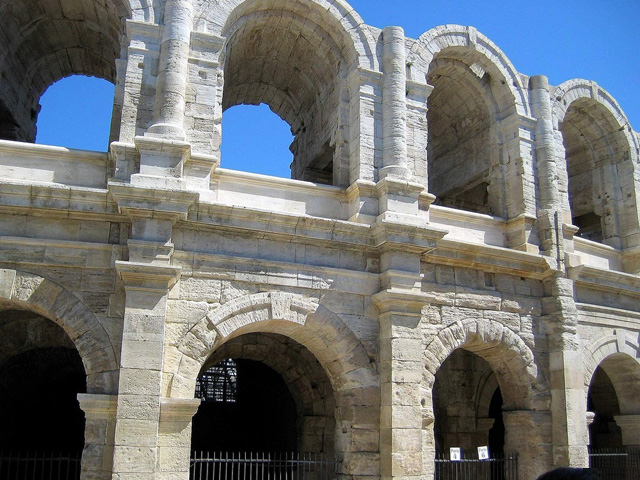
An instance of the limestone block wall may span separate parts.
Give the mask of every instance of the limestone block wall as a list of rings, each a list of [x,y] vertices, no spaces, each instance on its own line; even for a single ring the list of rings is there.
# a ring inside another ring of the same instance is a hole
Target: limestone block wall
[[[369,28],[344,0],[254,1],[168,0],[164,2],[35,2],[11,5],[1,31],[0,104],[0,230],[0,367],[12,356],[55,345],[78,351],[88,382],[77,398],[86,418],[82,479],[188,479],[193,422],[201,400],[193,397],[200,374],[224,359],[258,361],[275,371],[294,400],[296,449],[323,454],[338,462],[338,478],[385,479],[433,478],[436,457],[459,445],[467,456],[486,443],[495,452],[519,453],[518,478],[528,480],[555,466],[587,466],[587,446],[640,446],[639,284],[639,138],[612,96],[592,82],[575,79],[555,88],[542,76],[522,76],[494,43],[472,27],[441,25],[412,40],[399,27]],[[109,155],[16,143],[33,138],[38,97],[50,82],[74,72],[103,76],[117,83]],[[273,179],[221,169],[222,115],[225,108],[262,102],[289,123],[295,135],[292,180]],[[29,40],[23,6],[36,8],[44,22],[42,41]],[[62,35],[71,20],[81,26],[73,35]]]

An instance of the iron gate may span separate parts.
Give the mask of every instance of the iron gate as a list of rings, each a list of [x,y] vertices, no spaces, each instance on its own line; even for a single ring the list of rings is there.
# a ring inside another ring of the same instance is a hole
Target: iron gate
[[[517,454],[508,455],[494,457],[483,460],[473,458],[456,460],[451,460],[444,455],[437,456],[435,462],[435,480],[517,480]]]
[[[0,479],[5,480],[79,480],[81,468],[81,452],[71,453],[17,452],[0,452]]]
[[[190,480],[334,480],[337,470],[337,462],[324,458],[323,454],[313,453],[267,453],[245,452],[192,452],[190,468]]]
[[[600,480],[637,480],[640,470],[640,449],[628,449],[624,448],[613,448],[589,449],[589,463],[590,467],[597,470],[599,475]]]

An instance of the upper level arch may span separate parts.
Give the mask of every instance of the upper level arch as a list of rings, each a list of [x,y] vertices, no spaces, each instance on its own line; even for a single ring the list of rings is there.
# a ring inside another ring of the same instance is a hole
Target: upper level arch
[[[345,0],[277,0],[266,4],[257,0],[228,0],[222,1],[200,0],[195,2],[194,15],[194,30],[224,36],[228,36],[233,25],[238,24],[238,20],[252,12],[262,12],[267,15],[269,11],[285,11],[293,13],[303,18],[308,22],[322,27],[340,47],[348,61],[353,63],[360,67],[375,70],[379,69],[375,53],[375,41],[357,12]]]
[[[492,87],[498,108],[504,119],[512,113],[527,116],[531,114],[528,102],[528,96],[520,75],[505,54],[487,37],[473,27],[451,24],[434,27],[421,35],[409,53],[407,59],[411,67],[411,78],[422,81],[429,71],[434,59],[446,57],[458,60],[466,64],[470,67],[475,65],[489,74],[494,82]]]
[[[125,30],[124,21],[132,17],[153,22],[155,8],[146,0],[97,0],[89,2],[33,0],[19,0],[4,3],[0,8],[3,19],[0,38],[0,93],[0,138],[21,141],[33,141],[35,137],[35,123],[39,109],[39,98],[51,84],[65,77],[76,74],[100,77],[114,83],[116,79],[116,59],[120,57]]]
[[[305,0],[264,2],[248,0],[223,3],[219,5],[205,3],[195,9],[195,29],[222,36],[224,42],[219,58],[218,91],[223,110],[242,104],[258,105],[264,103],[290,126],[294,139],[290,147],[293,157],[291,168],[291,178],[321,183],[346,186],[349,180],[349,94],[346,80],[349,73],[360,67],[369,68],[376,67],[371,47],[373,43],[361,20],[348,5],[340,1]]]
[[[429,30],[419,38],[408,56],[408,67],[414,80],[422,82],[426,80],[433,88],[427,100],[427,117],[428,139],[427,156],[429,191],[436,195],[438,204],[508,218],[521,214],[524,209],[524,199],[521,191],[517,201],[510,197],[518,194],[506,181],[507,176],[518,173],[513,167],[509,167],[509,160],[519,159],[525,155],[517,141],[511,141],[517,133],[518,118],[529,114],[527,98],[520,77],[504,54],[489,40],[473,28],[454,25],[446,25]]]
[[[630,247],[626,238],[638,231],[638,174],[637,170],[638,150],[637,138],[622,110],[610,94],[593,82],[577,79],[563,83],[554,90],[552,104],[554,121],[562,137],[566,167],[568,201],[571,221],[580,228],[579,235],[594,240],[604,242],[618,248]]]

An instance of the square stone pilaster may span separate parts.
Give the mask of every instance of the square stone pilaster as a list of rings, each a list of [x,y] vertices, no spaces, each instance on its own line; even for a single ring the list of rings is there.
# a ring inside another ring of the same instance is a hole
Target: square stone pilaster
[[[80,393],[78,397],[80,408],[85,412],[85,443],[82,456],[81,473],[81,480],[106,480],[111,478],[113,459],[115,427],[117,396],[113,395],[89,394]]]
[[[381,409],[380,424],[380,470],[382,479],[401,478],[417,478],[425,476],[423,459],[421,387],[423,364],[423,345],[420,324],[422,302],[388,291],[383,291],[373,297],[379,310],[380,342]]]
[[[518,454],[518,480],[534,480],[543,473],[553,468],[553,448],[552,417],[551,412],[526,410],[503,411],[503,419],[505,427],[505,451]]]
[[[118,480],[148,478],[156,478],[158,467],[159,432],[165,326],[168,290],[179,279],[180,267],[129,262],[116,262],[116,268],[125,286],[126,295],[118,402],[117,406],[113,468],[113,478]]]
[[[188,398],[162,398],[160,404],[160,419],[158,432],[159,436],[158,443],[159,448],[158,467],[158,479],[182,479],[187,480],[189,476],[191,441],[192,419],[201,403],[200,399]]]
[[[544,321],[548,336],[549,373],[550,378],[552,426],[554,455],[554,467],[588,467],[587,447],[588,441],[588,432],[585,420],[587,411],[584,390],[583,358],[577,331],[578,318],[573,295],[573,282],[568,278],[554,277],[545,282],[545,297],[542,302],[543,310],[542,320]]]

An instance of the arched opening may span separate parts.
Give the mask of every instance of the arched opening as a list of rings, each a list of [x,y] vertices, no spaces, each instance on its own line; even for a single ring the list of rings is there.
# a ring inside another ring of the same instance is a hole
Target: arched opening
[[[100,78],[77,75],[72,75],[56,82],[49,87],[40,99],[41,108],[37,118],[37,128],[36,143],[61,146],[69,148],[99,151],[107,151],[108,147],[114,96],[114,85],[108,81]]]
[[[469,63],[455,58],[455,51],[451,57],[440,56],[431,62],[426,81],[434,87],[428,99],[428,146],[427,150],[429,191],[437,196],[436,204],[480,213],[503,216],[502,182],[500,166],[501,146],[498,119],[499,109],[492,92],[496,80],[478,63]]]
[[[294,402],[281,376],[271,368],[258,361],[239,359],[227,359],[211,367],[200,375],[196,388],[196,398],[201,398],[202,402],[194,419],[192,435],[192,450],[198,451],[251,452],[297,452],[297,430],[296,426],[297,414]]]
[[[245,1],[232,12],[222,33],[227,39],[223,56],[224,70],[223,110],[241,104],[256,105],[264,103],[289,125],[294,139],[291,145],[293,155],[291,178],[327,184],[345,185],[348,180],[348,149],[342,140],[348,138],[347,122],[341,121],[341,114],[343,91],[342,78],[346,77],[346,69],[354,63],[356,52],[348,43],[350,39],[339,22],[316,3],[311,1],[291,2],[275,0],[266,11],[258,1]]]
[[[568,192],[572,223],[579,228],[578,236],[594,241],[610,243],[618,248],[621,232],[618,211],[623,200],[619,176],[618,165],[630,158],[629,146],[624,133],[604,106],[591,99],[581,98],[571,104],[560,126],[564,141],[568,180]]]
[[[60,327],[42,316],[23,310],[5,310],[0,313],[0,423],[0,451],[2,456],[0,477],[13,479],[16,474],[37,478],[46,469],[69,471],[71,479],[80,472],[80,456],[84,446],[85,418],[77,400],[77,394],[86,392],[86,376],[82,360],[72,341]],[[29,453],[31,460],[27,463],[18,461]]]
[[[472,458],[477,455],[477,447],[489,446],[491,456],[504,454],[504,424],[502,416],[502,395],[494,373],[488,362],[479,356],[467,350],[459,348],[455,350],[443,363],[437,372],[433,389],[434,423],[434,431],[437,454],[443,454],[453,447],[459,447],[467,458]]]
[[[279,117],[264,103],[258,106],[248,105],[238,105],[228,109],[224,113],[222,121],[222,127],[224,134],[221,146],[221,167],[284,178],[291,178],[291,165],[293,158],[289,149],[293,140],[289,125]],[[265,159],[277,159],[277,162],[270,162]]]
[[[620,427],[616,423],[614,417],[620,415],[620,409],[616,393],[610,378],[602,368],[598,367],[594,373],[589,389],[587,401],[587,410],[594,413],[593,421],[589,426],[589,434],[590,446],[595,449],[617,447],[622,447],[622,439]]]
[[[130,14],[127,0],[108,0],[101,2],[91,2],[86,5],[75,2],[48,2],[41,0],[17,0],[3,5],[3,21],[0,27],[0,72],[0,135],[2,139],[33,142],[36,135],[35,125],[39,110],[39,100],[46,88],[60,79],[73,74],[94,76],[114,82],[116,73],[115,61],[120,55],[121,39],[125,32],[123,22]]]
[[[211,452],[249,452],[312,453],[323,454],[328,458],[333,458],[335,421],[334,417],[335,401],[329,380],[319,362],[307,348],[285,336],[265,333],[249,333],[231,339],[216,350],[204,365],[196,383],[196,397],[204,400],[193,420],[192,433],[192,450]]]

